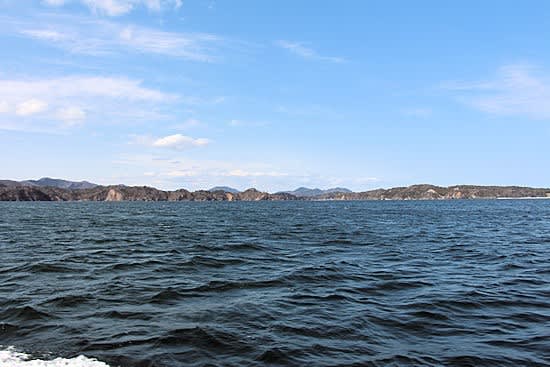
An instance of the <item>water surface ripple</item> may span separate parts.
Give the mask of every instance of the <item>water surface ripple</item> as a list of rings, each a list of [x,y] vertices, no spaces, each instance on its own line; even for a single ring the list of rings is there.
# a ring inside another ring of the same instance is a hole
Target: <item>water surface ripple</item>
[[[550,366],[550,201],[540,200],[409,202],[240,202],[192,203],[0,203],[0,345],[11,346],[38,359],[71,358],[81,354],[115,366],[385,366]]]

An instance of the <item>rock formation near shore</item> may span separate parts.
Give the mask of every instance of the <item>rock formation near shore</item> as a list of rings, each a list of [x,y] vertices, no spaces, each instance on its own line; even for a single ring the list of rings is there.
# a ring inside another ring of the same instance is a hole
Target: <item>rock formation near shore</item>
[[[99,186],[89,189],[65,189],[54,187],[41,187],[21,185],[6,185],[0,184],[0,201],[253,201],[276,200],[297,200],[295,196],[287,194],[272,194],[265,192],[261,192],[255,189],[249,189],[241,193],[234,193],[222,191],[210,191],[202,190],[191,192],[184,189],[180,189],[175,191],[164,191],[149,187],[131,187],[122,185],[114,186]]]
[[[55,187],[30,186],[13,181],[0,181],[0,201],[259,201],[318,200],[431,200],[464,199],[519,198],[550,197],[550,189],[534,188],[511,186],[502,187],[498,186],[477,186],[463,185],[447,187],[442,187],[431,185],[417,185],[387,189],[379,189],[362,192],[332,192],[309,197],[300,197],[284,192],[272,194],[251,188],[242,192],[227,192],[222,190],[212,191],[201,190],[193,192],[183,189],[172,191],[164,191],[145,186],[133,187],[121,185],[111,186],[97,186],[85,189],[71,189]]]

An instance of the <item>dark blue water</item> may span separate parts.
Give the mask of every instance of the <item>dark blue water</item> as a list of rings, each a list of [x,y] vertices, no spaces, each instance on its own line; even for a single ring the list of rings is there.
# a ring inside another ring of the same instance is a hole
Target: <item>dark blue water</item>
[[[394,202],[116,203],[0,203],[0,345],[13,347],[37,359],[70,358],[82,354],[116,366],[550,366],[550,201],[539,200],[496,201]]]

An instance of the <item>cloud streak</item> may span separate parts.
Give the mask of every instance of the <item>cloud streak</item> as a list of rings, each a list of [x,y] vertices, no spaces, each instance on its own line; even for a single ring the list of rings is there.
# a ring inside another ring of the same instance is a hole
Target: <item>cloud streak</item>
[[[279,40],[275,42],[275,45],[284,49],[302,58],[312,60],[317,60],[330,62],[335,63],[341,63],[345,62],[345,59],[340,57],[326,56],[321,55],[311,48],[307,47],[303,44],[299,42],[293,42],[285,40]]]
[[[288,176],[288,174],[280,172],[272,171],[249,171],[241,169],[235,169],[227,172],[223,174],[223,176],[234,177],[284,177]]]
[[[44,0],[43,3],[49,6],[54,6],[59,7],[71,3],[79,3],[85,6],[95,14],[105,15],[112,17],[120,16],[128,13],[138,8],[144,8],[150,11],[158,12],[164,9],[179,9],[182,4],[182,0]]]
[[[0,18],[0,31],[41,42],[73,54],[91,55],[96,57],[123,54],[129,52],[141,54],[159,55],[199,62],[214,62],[220,59],[220,50],[229,45],[229,41],[219,36],[213,34],[196,32],[170,32],[128,24],[122,24],[100,19],[72,16],[56,16],[49,14],[44,14],[40,19],[17,21],[7,18]]]
[[[110,77],[82,76],[69,76],[65,77],[44,79],[0,79],[0,99],[8,101],[30,96],[36,96],[52,98],[86,97],[102,97],[138,101],[164,102],[177,100],[178,96],[142,86],[142,81],[120,77],[116,78]]]
[[[518,116],[546,120],[550,119],[550,78],[546,75],[541,74],[539,70],[533,66],[524,64],[513,64],[500,67],[493,79],[470,82],[453,82],[444,84],[443,88],[459,94],[458,99],[469,106],[485,113],[501,116]]]
[[[163,148],[168,148],[173,149],[180,150],[192,147],[197,147],[204,146],[209,144],[209,140],[204,138],[194,138],[180,134],[175,134],[156,139],[152,143],[152,147]]]
[[[195,138],[181,134],[174,134],[161,137],[153,137],[149,135],[135,135],[130,143],[146,146],[154,148],[159,148],[175,150],[183,150],[195,147],[202,147],[210,144],[210,140],[205,138]]]

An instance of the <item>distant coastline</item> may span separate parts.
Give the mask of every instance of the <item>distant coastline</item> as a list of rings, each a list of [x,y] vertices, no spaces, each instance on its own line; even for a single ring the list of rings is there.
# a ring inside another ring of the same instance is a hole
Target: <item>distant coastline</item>
[[[86,181],[78,182],[46,178],[38,180],[20,181],[0,180],[0,201],[267,201],[296,201],[377,200],[445,200],[470,199],[550,199],[550,188],[536,188],[516,186],[489,186],[459,185],[446,187],[424,184],[386,189],[378,189],[360,192],[353,192],[344,188],[338,188],[325,190],[302,188],[291,191],[272,193],[259,191],[253,188],[244,191],[240,191],[227,187],[215,188],[208,190],[189,191],[185,189],[167,191],[145,186],[133,186],[117,185],[101,186]]]

